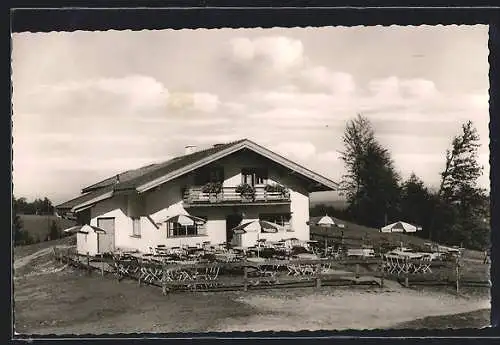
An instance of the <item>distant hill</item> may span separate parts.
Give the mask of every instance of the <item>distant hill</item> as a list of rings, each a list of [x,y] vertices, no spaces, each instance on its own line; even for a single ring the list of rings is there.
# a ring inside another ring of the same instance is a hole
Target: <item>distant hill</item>
[[[320,205],[331,206],[339,210],[343,210],[343,209],[347,208],[347,199],[344,191],[329,191],[327,192],[319,192],[311,193],[310,198],[310,207],[315,207],[313,206]]]
[[[40,241],[44,241],[47,235],[49,234],[52,221],[55,221],[60,230],[63,230],[77,224],[73,221],[69,220],[60,218],[52,215],[48,216],[40,215],[19,215],[22,223],[22,228],[30,234],[34,239],[38,238]]]

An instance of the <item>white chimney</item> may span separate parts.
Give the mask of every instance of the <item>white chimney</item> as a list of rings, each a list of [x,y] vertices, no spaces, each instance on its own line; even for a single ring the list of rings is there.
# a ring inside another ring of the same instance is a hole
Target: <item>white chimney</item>
[[[189,145],[185,146],[185,155],[188,155],[194,153],[196,150],[196,146],[194,145]]]

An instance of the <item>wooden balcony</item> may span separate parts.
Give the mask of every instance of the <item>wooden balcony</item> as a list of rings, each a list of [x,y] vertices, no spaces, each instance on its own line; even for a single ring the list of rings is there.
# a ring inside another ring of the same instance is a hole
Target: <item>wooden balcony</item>
[[[276,192],[270,192],[266,191],[264,186],[259,186],[255,187],[255,194],[254,198],[246,198],[235,191],[236,187],[223,187],[221,193],[215,195],[202,192],[202,186],[193,186],[185,189],[183,193],[183,199],[185,207],[202,206],[230,206],[246,204],[256,205],[273,204],[290,204],[290,193],[288,190],[284,193]]]

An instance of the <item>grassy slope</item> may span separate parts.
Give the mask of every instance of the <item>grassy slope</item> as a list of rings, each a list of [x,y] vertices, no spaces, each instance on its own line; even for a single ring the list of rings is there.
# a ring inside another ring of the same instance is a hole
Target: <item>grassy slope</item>
[[[310,227],[311,234],[334,236],[340,238],[341,232],[342,230],[344,233],[345,244],[350,247],[358,247],[363,244],[362,237],[367,237],[367,242],[376,247],[381,243],[388,242],[394,245],[399,245],[402,240],[405,246],[424,247],[424,243],[429,243],[430,241],[411,234],[395,233],[382,233],[377,229],[368,227],[345,221],[337,219],[335,219],[337,222],[345,225],[344,229],[336,227],[328,228],[312,225]],[[482,253],[478,251],[466,250],[466,256],[478,259],[482,259]],[[311,224],[315,224],[322,217],[311,217]]]
[[[394,246],[398,246],[402,240],[405,246],[416,247],[422,248],[429,241],[412,235],[393,233],[381,233],[378,229],[372,228],[341,220],[335,219],[337,222],[346,225],[343,229],[335,227],[327,228],[311,225],[311,237],[321,241],[321,236],[314,236],[314,234],[325,235],[336,237],[335,242],[340,241],[341,231],[344,231],[344,244],[350,248],[359,248],[364,244],[372,244],[376,251],[381,243],[389,243]],[[462,279],[470,281],[487,281],[489,278],[489,266],[482,263],[483,257],[483,253],[478,251],[469,250],[465,250],[464,255],[465,262],[461,272]],[[455,276],[454,269],[444,268],[440,269],[433,269],[434,273],[441,276],[446,276],[453,281]],[[311,224],[316,223],[322,217],[312,217]],[[450,268],[455,264],[450,263]]]
[[[490,317],[491,309],[481,309],[473,312],[438,316],[433,316],[402,323],[394,327],[394,329],[448,329],[481,328],[490,325]]]
[[[21,220],[22,222],[23,230],[27,231],[29,234],[35,238],[37,238],[41,241],[45,240],[45,238],[50,231],[50,228],[52,224],[52,221],[55,221],[60,230],[63,230],[70,227],[75,225],[75,222],[70,220],[59,218],[55,216],[24,215],[20,215]]]
[[[13,248],[14,253],[13,254],[15,260],[21,257],[27,256],[41,250],[55,246],[61,245],[65,245],[76,244],[76,235],[72,235],[64,238],[52,241],[46,241],[31,245],[21,246],[17,246]]]

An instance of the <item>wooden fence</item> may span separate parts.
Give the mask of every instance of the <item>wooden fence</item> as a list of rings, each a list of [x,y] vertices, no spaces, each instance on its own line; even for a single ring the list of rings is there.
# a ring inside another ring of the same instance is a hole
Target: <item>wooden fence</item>
[[[397,280],[407,287],[414,285],[455,285],[457,293],[463,284],[460,280],[460,263],[425,262],[414,260],[406,260],[396,264],[380,258],[354,259],[349,258],[318,260],[268,260],[260,262],[243,261],[233,262],[214,262],[187,264],[151,261],[129,256],[92,257],[88,255],[78,255],[74,249],[53,248],[54,259],[85,270],[90,274],[94,271],[103,275],[112,275],[119,280],[126,278],[137,280],[138,285],[151,285],[161,287],[164,294],[175,291],[220,291],[239,290],[246,291],[255,289],[304,287],[311,287],[351,285],[375,285],[383,287],[385,279]]]

